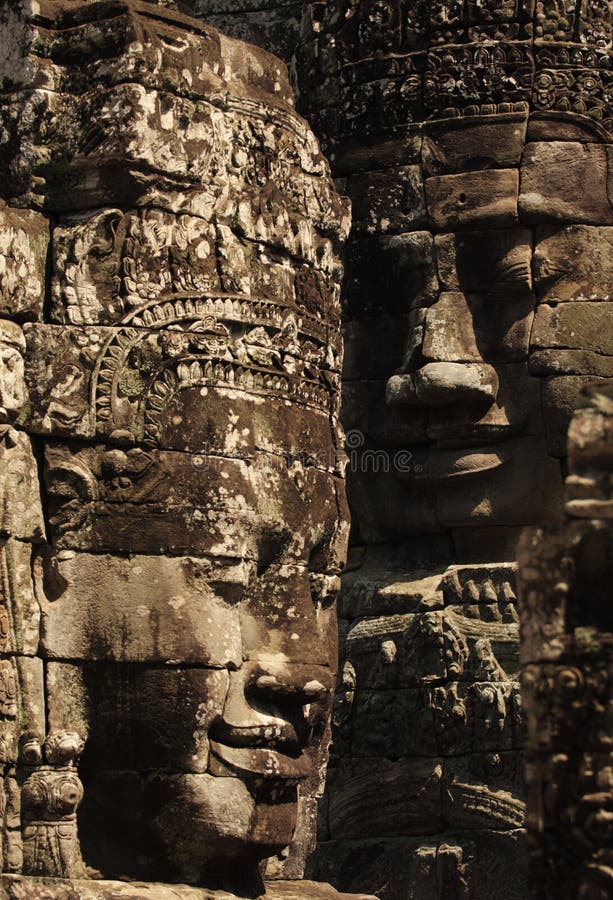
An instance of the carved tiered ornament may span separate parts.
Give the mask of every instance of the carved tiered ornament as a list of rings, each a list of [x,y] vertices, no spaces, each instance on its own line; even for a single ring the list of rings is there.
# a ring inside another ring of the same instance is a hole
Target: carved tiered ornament
[[[262,861],[293,846],[302,858],[312,842],[316,797],[322,790],[337,653],[334,603],[345,553],[347,527],[338,426],[340,363],[338,250],[348,228],[347,204],[336,194],[315,138],[293,108],[285,69],[278,60],[185,16],[136,0],[50,2],[1,5],[3,47],[0,147],[2,248],[0,337],[2,574],[0,689],[3,797],[4,887],[10,897],[209,897],[214,887],[259,893]],[[297,883],[271,887],[271,897],[337,897],[330,887]],[[145,886],[109,885],[108,879],[141,879]],[[155,887],[154,881],[184,882],[198,887]]]
[[[26,732],[21,738],[20,771],[22,781],[20,794],[23,850],[23,872],[28,875],[41,875],[82,879],[86,873],[79,844],[76,812],[83,796],[83,788],[74,765],[83,750],[84,742],[77,733],[60,731],[49,733],[42,748],[35,736]]]

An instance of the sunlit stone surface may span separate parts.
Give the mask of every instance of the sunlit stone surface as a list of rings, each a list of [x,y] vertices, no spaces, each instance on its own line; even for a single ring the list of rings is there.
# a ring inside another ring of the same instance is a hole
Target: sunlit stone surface
[[[241,44],[182,14],[141,2],[68,3],[1,4],[3,61],[0,127],[2,258],[0,266],[1,573],[0,744],[2,756],[2,865],[8,897],[211,897],[209,889],[261,893],[261,862],[276,854],[301,859],[312,846],[316,798],[323,786],[337,657],[335,602],[348,532],[338,417],[341,355],[338,252],[348,229],[348,208],[335,191],[316,139],[294,108],[284,65],[270,54]],[[337,897],[333,888],[299,883],[272,888],[271,897]],[[84,881],[87,877],[146,881],[145,888]],[[71,879],[43,884],[32,877]]]

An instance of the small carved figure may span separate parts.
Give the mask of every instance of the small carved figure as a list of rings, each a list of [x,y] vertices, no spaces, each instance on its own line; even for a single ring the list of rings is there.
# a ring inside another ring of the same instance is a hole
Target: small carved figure
[[[27,399],[24,376],[24,353],[26,344],[22,328],[10,320],[0,320],[0,647],[3,657],[0,661],[0,827],[2,835],[0,850],[1,871],[20,872],[23,863],[19,792],[16,779],[17,747],[22,733],[38,734],[43,729],[44,707],[42,700],[42,662],[35,659],[39,637],[40,610],[35,600],[31,574],[33,545],[43,540],[45,530],[41,507],[39,474],[30,439],[16,425]],[[20,295],[15,302],[18,309],[22,308]],[[37,272],[33,272],[30,284],[34,283]],[[7,293],[4,298],[8,304],[10,298]]]

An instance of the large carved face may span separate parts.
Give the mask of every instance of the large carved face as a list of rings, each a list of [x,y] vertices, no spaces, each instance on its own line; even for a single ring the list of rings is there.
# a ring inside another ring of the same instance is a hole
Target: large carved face
[[[360,495],[365,499],[364,538],[473,526],[518,526],[544,521],[561,514],[561,458],[565,457],[566,428],[581,387],[595,377],[613,374],[608,323],[612,281],[608,257],[611,244],[613,213],[607,195],[607,149],[592,132],[592,143],[559,139],[561,124],[555,120],[531,121],[526,108],[512,113],[426,123],[420,173],[430,230],[379,238],[378,273],[388,288],[386,299],[395,318],[366,323],[380,343],[377,376],[405,354],[394,374],[376,388],[379,406],[375,412],[373,387],[348,384],[348,428],[355,422],[389,457],[370,459],[355,453],[353,495],[359,519]],[[358,311],[361,262],[349,283],[350,307]],[[363,323],[349,322],[348,351],[352,367],[352,340],[359,350]],[[390,507],[382,514],[370,497],[375,491],[387,493]],[[574,137],[591,133],[577,126]],[[357,244],[356,256],[369,245]],[[362,412],[371,403],[369,417]]]
[[[77,732],[86,740],[80,771],[85,790],[80,813],[80,836],[86,861],[110,876],[128,872],[141,878],[224,884],[253,877],[257,862],[289,844],[296,826],[298,786],[309,793],[321,777],[337,654],[334,604],[347,536],[343,481],[338,475],[330,396],[317,372],[330,358],[316,319],[273,304],[231,296],[154,301],[114,326],[40,326],[27,330],[32,367],[27,370],[39,424],[57,437],[44,451],[52,550],[39,557],[37,584],[43,612],[41,647],[48,664],[47,704],[51,729]],[[99,439],[88,444],[68,439],[88,428]],[[42,382],[34,361],[42,356],[46,362]],[[305,403],[295,402],[300,388]]]
[[[302,103],[333,153],[334,166],[353,202],[353,222],[345,287],[347,311],[345,425],[355,433],[350,495],[358,534],[365,543],[458,528],[520,525],[545,521],[560,513],[564,435],[579,387],[590,377],[611,377],[611,344],[604,339],[611,288],[610,257],[612,215],[610,177],[611,107],[606,73],[611,44],[611,22],[603,3],[586,3],[572,10],[550,2],[436,0],[398,5],[394,0],[356,4],[333,0],[323,7],[308,3],[297,57]]]
[[[37,427],[56,436],[45,452],[51,551],[41,554],[37,566],[38,595],[43,611],[41,650],[46,659],[49,726],[54,730],[77,732],[86,740],[80,770],[85,790],[79,821],[84,858],[105,874],[225,885],[253,878],[257,863],[289,844],[296,826],[298,790],[313,791],[322,776],[337,653],[334,603],[347,537],[345,499],[335,453],[336,434],[329,387],[338,377],[330,367],[332,347],[316,318],[252,298],[228,295],[155,301],[114,326],[43,326],[28,328],[29,376]],[[84,433],[98,439],[89,443],[69,440]]]
[[[161,451],[58,445],[46,450],[51,520],[59,550],[38,560],[38,584],[44,619],[42,642],[48,661],[48,701],[51,726],[79,731],[87,740],[80,770],[86,791],[81,813],[81,836],[86,860],[108,872],[110,866],[149,877],[228,881],[228,860],[236,859],[246,875],[250,863],[270,855],[290,842],[296,823],[297,786],[319,777],[336,667],[335,599],[346,541],[341,480],[314,466],[261,453],[250,461]]]
[[[40,441],[44,457],[49,549],[36,555],[36,587],[43,612],[39,653],[45,660],[47,727],[53,732],[77,732],[86,741],[80,771],[85,789],[78,825],[86,862],[110,876],[231,884],[252,877],[259,861],[288,844],[296,825],[298,789],[311,796],[323,774],[328,710],[336,663],[334,600],[345,540],[346,513],[336,453],[340,343],[338,249],[348,229],[347,205],[338,197],[314,136],[293,109],[287,76],[276,59],[158,6],[105,10],[79,4],[55,25],[49,10],[49,66],[58,88],[58,109],[42,89],[25,90],[39,116],[53,122],[43,136],[33,133],[30,114],[9,115],[13,146],[33,148],[4,167],[20,175],[6,191],[20,208],[36,201],[53,218],[44,309],[26,318],[25,374],[30,399],[19,423]],[[66,51],[65,27],[89,48],[81,59]],[[60,122],[77,122],[68,144]]]

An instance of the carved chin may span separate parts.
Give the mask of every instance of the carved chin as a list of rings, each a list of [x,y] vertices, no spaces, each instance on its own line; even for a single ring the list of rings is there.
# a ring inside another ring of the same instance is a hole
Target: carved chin
[[[280,800],[274,793],[259,799],[240,778],[185,774],[168,778],[163,787],[163,793],[155,824],[167,853],[168,861],[177,871],[180,879],[188,883],[206,883],[208,871],[213,864],[216,871],[227,861],[228,866],[255,863],[278,852],[291,841],[296,823],[297,807],[295,794]]]

